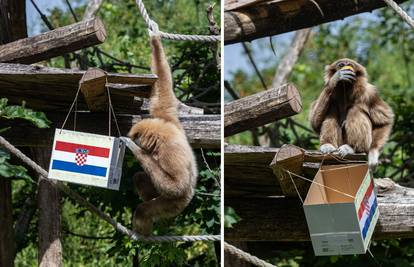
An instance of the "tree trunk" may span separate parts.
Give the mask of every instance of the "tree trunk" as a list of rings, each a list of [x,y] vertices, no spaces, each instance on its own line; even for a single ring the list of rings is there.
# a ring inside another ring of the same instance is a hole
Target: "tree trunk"
[[[39,176],[38,187],[38,200],[39,218],[38,229],[39,241],[38,262],[40,267],[48,267],[63,266],[62,261],[62,247],[60,239],[60,208],[59,203],[60,199],[58,189],[51,184],[48,179],[42,176]],[[50,158],[50,148],[31,148],[32,155],[32,159],[45,169],[48,169]]]
[[[15,247],[13,224],[12,211],[11,181],[3,177],[0,177],[0,266],[7,267],[13,266]]]
[[[0,266],[5,267],[13,266],[15,253],[15,242],[13,226],[12,207],[12,185],[10,180],[0,177]],[[27,36],[25,9],[25,0],[0,0],[0,45],[22,38]]]

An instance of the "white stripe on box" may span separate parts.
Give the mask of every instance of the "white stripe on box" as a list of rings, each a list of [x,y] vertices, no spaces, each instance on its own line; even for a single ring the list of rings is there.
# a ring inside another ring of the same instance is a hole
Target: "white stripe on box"
[[[59,160],[74,163],[76,163],[76,153],[72,153],[63,151],[56,150],[53,152],[53,156],[52,160]],[[110,159],[108,158],[99,157],[88,155],[86,159],[85,165],[89,165],[103,167],[108,168],[110,163],[109,162]]]
[[[362,230],[365,224],[365,223],[369,216],[369,212],[367,213],[364,209],[363,215],[359,221],[359,222],[361,229]],[[369,205],[369,210],[370,210],[374,202],[375,198],[375,193],[373,189],[372,191],[368,201]]]

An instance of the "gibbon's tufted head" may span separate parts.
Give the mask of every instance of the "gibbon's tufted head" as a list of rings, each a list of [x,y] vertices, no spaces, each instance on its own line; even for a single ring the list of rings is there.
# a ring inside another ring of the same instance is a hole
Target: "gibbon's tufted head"
[[[343,68],[352,70],[356,74],[356,78],[366,78],[367,76],[366,69],[360,64],[354,60],[347,58],[343,58],[338,60],[337,60],[331,64],[326,66],[325,69],[325,81],[327,82],[338,70],[343,69]]]

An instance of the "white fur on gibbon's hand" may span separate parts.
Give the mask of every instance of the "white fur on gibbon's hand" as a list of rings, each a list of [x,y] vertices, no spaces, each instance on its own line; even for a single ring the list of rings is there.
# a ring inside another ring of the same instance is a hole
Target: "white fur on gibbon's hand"
[[[345,144],[341,146],[338,149],[338,151],[341,157],[343,157],[343,158],[349,154],[351,154],[355,153],[354,149],[350,146],[347,144]]]
[[[373,170],[375,169],[378,164],[379,155],[379,151],[377,150],[370,150],[368,156],[368,164],[370,169]]]
[[[328,143],[321,145],[319,150],[323,153],[326,154],[330,153],[337,150],[336,149],[332,144],[331,144]]]
[[[353,71],[349,70],[339,70],[335,72],[335,73],[332,77],[329,82],[329,84],[331,87],[335,87],[339,81],[342,81],[350,83],[354,83],[356,80],[356,75]]]

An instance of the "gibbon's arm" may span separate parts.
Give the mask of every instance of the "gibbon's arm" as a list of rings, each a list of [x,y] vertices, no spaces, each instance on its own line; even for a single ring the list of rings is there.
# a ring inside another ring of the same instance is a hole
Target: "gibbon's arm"
[[[381,150],[384,145],[388,139],[389,135],[391,131],[394,119],[394,115],[392,110],[387,103],[386,103],[376,95],[370,100],[369,110],[369,114],[371,121],[373,125],[373,137],[372,141],[371,150]]]
[[[152,56],[152,70],[158,77],[157,81],[154,83],[150,99],[150,113],[155,117],[160,118],[173,123],[180,126],[177,116],[177,108],[178,102],[174,94],[171,70],[166,57],[161,41],[160,36],[153,35],[151,36]]]
[[[313,129],[318,133],[319,133],[323,122],[326,116],[326,114],[329,108],[330,103],[330,99],[332,92],[332,88],[330,88],[328,84],[323,90],[322,92],[316,101],[312,103],[310,114],[309,119],[310,117],[310,122]]]

